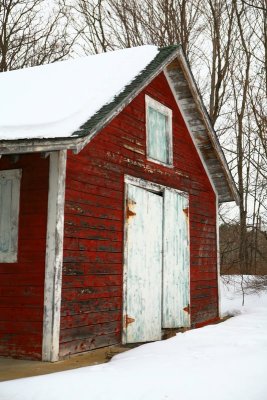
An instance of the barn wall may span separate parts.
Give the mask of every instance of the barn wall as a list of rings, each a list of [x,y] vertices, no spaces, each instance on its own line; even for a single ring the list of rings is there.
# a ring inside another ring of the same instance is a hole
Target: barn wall
[[[67,165],[64,252],[62,298],[60,350],[60,356],[120,342],[121,337],[122,297],[123,239],[124,173],[188,192],[190,196],[191,283],[191,319],[193,327],[218,317],[216,257],[216,219],[215,196],[164,75],[161,74],[143,91],[78,155],[68,154]],[[145,93],[173,110],[173,134],[174,168],[165,167],[146,160],[145,109]]]
[[[38,155],[20,155],[18,161],[11,156],[3,156],[0,160],[0,170],[22,168],[22,174],[20,192],[19,229],[18,244],[18,263],[0,263],[0,355],[37,359],[41,359],[44,282],[45,255],[46,237],[47,210],[49,159],[43,159]]]

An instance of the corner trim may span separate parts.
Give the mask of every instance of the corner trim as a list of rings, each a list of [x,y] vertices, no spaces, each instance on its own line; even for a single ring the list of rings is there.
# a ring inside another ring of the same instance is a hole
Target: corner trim
[[[60,323],[61,299],[62,277],[63,247],[64,219],[65,189],[66,167],[66,150],[64,150],[50,153],[49,180],[48,207],[47,222],[46,250],[45,273],[44,302],[43,327],[42,358],[43,361],[49,361],[53,362],[59,360],[59,345]]]
[[[220,279],[220,245],[219,226],[219,203],[218,196],[216,196],[216,241],[217,261],[217,275],[218,295],[218,316],[221,320],[222,317],[221,302],[221,298]]]

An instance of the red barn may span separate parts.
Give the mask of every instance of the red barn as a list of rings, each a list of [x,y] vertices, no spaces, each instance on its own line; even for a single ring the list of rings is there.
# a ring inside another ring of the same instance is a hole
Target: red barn
[[[0,74],[1,97],[0,118],[0,355],[54,361],[69,355],[113,344],[160,340],[165,329],[201,326],[219,319],[218,279],[219,275],[218,223],[217,218],[218,203],[238,200],[238,194],[220,146],[181,48],[176,46],[159,49],[153,46],[144,46]]]

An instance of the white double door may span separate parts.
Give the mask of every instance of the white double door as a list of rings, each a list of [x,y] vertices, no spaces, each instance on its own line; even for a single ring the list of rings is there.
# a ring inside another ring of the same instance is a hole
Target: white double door
[[[189,301],[189,240],[188,217],[188,197],[183,193],[167,188],[155,191],[150,190],[127,183],[126,190],[125,232],[124,299],[123,332],[123,343],[130,343],[160,340],[162,328],[173,328],[190,326],[190,319],[188,311]]]

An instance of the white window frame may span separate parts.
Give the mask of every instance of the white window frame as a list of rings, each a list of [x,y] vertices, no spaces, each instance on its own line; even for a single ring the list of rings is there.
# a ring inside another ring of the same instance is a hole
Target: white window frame
[[[172,110],[149,96],[145,94],[146,114],[146,149],[147,159],[155,163],[169,167],[173,167],[173,140],[172,117]],[[168,162],[164,162],[160,160],[154,158],[149,155],[149,145],[150,147],[149,138],[149,116],[148,109],[149,107],[162,114],[167,117],[168,123],[167,142]]]
[[[20,201],[20,184],[22,172],[21,169],[14,169],[12,170],[0,170],[0,180],[5,179],[12,179],[13,181],[12,187],[11,204],[11,216],[12,220],[11,233],[11,241],[10,248],[8,252],[0,252],[0,263],[17,263],[18,243],[19,207]]]

